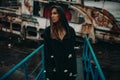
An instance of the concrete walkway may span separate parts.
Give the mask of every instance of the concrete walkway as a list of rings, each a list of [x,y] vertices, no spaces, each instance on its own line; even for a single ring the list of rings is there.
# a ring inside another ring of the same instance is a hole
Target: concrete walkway
[[[77,57],[77,74],[78,72],[76,80],[84,80],[83,67],[82,62],[82,58],[81,57]]]

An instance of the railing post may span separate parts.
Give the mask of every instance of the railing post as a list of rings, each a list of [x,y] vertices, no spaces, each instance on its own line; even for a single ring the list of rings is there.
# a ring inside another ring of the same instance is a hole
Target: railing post
[[[44,64],[45,66],[44,61],[44,46],[42,49],[42,64],[43,72],[42,73],[43,77],[42,75],[42,80],[45,80],[45,75],[44,71],[45,67]]]
[[[96,66],[95,73],[94,80],[97,80],[98,78],[98,71]]]
[[[105,80],[105,77],[99,64],[94,52],[87,37],[86,35],[84,38],[84,47],[82,56],[83,60],[84,70],[86,74],[85,78],[86,76],[86,80],[89,80],[89,78],[92,78],[92,80],[98,80],[99,76],[100,78],[100,80]],[[92,59],[94,61],[95,67],[94,69],[93,66],[91,63]],[[90,77],[90,73],[91,75],[93,77]],[[95,72],[94,70],[95,69]]]
[[[28,72],[27,63],[24,63],[24,68],[25,80],[29,80],[28,76]]]

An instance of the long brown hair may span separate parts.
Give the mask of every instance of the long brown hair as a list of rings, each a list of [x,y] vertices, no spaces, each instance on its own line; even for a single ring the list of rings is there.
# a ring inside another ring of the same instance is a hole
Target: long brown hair
[[[59,34],[64,34],[65,31],[67,34],[67,28],[69,27],[68,22],[65,15],[64,11],[62,7],[57,5],[55,5],[51,7],[50,12],[50,14],[52,10],[54,7],[57,11],[59,15],[59,21],[55,23],[53,23],[51,19],[51,14],[50,17],[50,27],[51,33],[51,37],[55,39],[61,39]]]

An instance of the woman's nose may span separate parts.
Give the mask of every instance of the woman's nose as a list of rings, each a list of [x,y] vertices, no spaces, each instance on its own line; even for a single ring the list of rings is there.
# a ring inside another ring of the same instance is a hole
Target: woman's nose
[[[53,13],[51,16],[52,17],[54,17]]]

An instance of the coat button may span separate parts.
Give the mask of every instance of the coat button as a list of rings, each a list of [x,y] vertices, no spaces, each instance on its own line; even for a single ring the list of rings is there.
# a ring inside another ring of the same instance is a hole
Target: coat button
[[[69,76],[72,76],[74,74],[70,73]]]
[[[44,70],[44,73],[46,73],[46,70]]]
[[[46,80],[51,80],[48,78],[46,78]]]
[[[64,73],[67,73],[69,71],[66,69],[65,68]]]
[[[54,67],[53,72],[56,72],[56,68],[55,69]]]
[[[69,53],[68,58],[72,58],[72,54],[70,54]]]
[[[51,58],[54,58],[54,55],[51,55]]]

